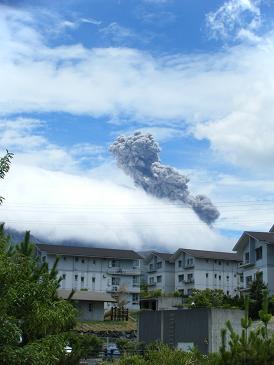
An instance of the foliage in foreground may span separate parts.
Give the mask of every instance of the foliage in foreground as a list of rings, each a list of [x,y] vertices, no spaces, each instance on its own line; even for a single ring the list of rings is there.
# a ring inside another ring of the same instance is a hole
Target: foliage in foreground
[[[80,357],[84,356],[91,346],[95,347],[99,344],[97,338],[80,336],[71,331],[76,322],[77,312],[70,302],[58,298],[56,291],[59,286],[60,281],[57,277],[56,264],[50,272],[46,263],[41,264],[34,255],[34,247],[29,242],[29,233],[26,233],[25,240],[19,245],[15,247],[11,245],[2,225],[0,229],[0,343],[0,353],[1,365],[46,365],[77,364]],[[72,354],[66,354],[65,349],[67,345],[72,347]]]
[[[263,304],[262,308],[259,312],[260,320],[260,325],[256,328],[252,327],[252,322],[248,315],[249,307],[249,298],[245,299],[245,315],[241,322],[242,330],[240,334],[236,333],[232,327],[230,322],[227,322],[226,329],[223,329],[221,334],[222,338],[222,344],[219,352],[208,356],[203,355],[196,350],[188,352],[183,352],[163,344],[155,344],[146,348],[144,356],[136,355],[125,356],[116,363],[120,365],[274,365],[274,335],[268,336],[268,324],[272,316],[268,312],[268,300],[266,289],[263,293]]]

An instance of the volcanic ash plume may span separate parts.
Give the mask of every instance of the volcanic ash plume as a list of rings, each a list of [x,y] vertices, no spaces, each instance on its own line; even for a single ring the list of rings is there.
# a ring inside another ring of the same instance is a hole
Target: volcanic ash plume
[[[171,201],[178,202],[191,207],[199,217],[203,221],[210,225],[219,217],[219,213],[217,209],[207,197],[202,195],[192,196],[188,189],[188,185],[189,179],[175,170],[175,169],[169,166],[162,165],[159,157],[160,149],[159,145],[151,134],[142,134],[140,131],[131,136],[119,136],[115,142],[110,146],[109,150],[116,158],[118,166],[124,170],[124,172],[133,178],[136,185],[140,187],[150,194],[159,198],[165,198]]]

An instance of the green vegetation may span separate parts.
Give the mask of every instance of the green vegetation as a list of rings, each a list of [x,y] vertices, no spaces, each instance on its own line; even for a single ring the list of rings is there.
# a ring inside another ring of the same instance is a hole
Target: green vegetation
[[[7,151],[6,150],[6,155],[4,157],[0,158],[0,179],[4,179],[4,178],[6,174],[9,170],[11,162],[12,157],[13,159],[13,154]],[[4,199],[1,195],[0,198],[0,205],[3,201]]]
[[[223,290],[217,289],[208,289],[202,290],[194,289],[191,296],[187,297],[187,305],[190,307],[209,307],[207,308],[216,307],[221,307],[225,308],[236,307],[243,308],[243,299],[237,296],[233,297],[228,296],[224,294]]]
[[[34,247],[29,241],[29,232],[27,232],[24,241],[19,245],[15,246],[11,245],[9,239],[4,233],[3,224],[0,228],[0,332],[0,353],[1,365],[50,365],[77,364],[80,357],[85,356],[91,348],[97,349],[100,340],[93,336],[82,336],[72,332],[77,316],[77,311],[70,302],[58,298],[56,292],[60,282],[57,277],[56,262],[52,270],[48,270],[47,264],[41,264],[34,254]],[[65,350],[66,345],[72,347],[72,352],[68,355]]]

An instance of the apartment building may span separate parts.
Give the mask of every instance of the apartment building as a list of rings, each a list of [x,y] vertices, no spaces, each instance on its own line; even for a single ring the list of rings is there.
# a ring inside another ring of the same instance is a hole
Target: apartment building
[[[36,251],[42,262],[47,262],[50,269],[53,265],[57,256],[61,257],[60,258],[57,269],[62,280],[61,283],[61,289],[67,291],[76,290],[76,294],[80,291],[86,291],[86,298],[91,293],[98,293],[97,297],[103,297],[98,294],[107,293],[109,297],[117,295],[117,293],[122,292],[126,302],[126,306],[131,309],[139,309],[140,281],[140,261],[142,257],[132,250],[125,250],[101,248],[73,246],[68,246],[45,244],[36,244]]]
[[[274,295],[274,230],[272,226],[269,232],[258,232],[244,231],[233,249],[235,251],[240,255],[241,259],[240,267],[242,272],[241,290],[248,290],[251,283],[256,277],[258,272],[264,282],[268,287],[270,295]]]
[[[164,293],[173,293],[175,289],[174,284],[174,262],[169,261],[173,254],[156,252],[152,252],[144,261],[147,268],[147,281],[148,287],[150,291],[160,289]]]
[[[226,294],[232,296],[238,295],[239,281],[240,279],[238,267],[241,259],[238,255],[234,253],[185,249],[181,248],[176,251],[174,255],[170,258],[170,262],[174,262],[175,278],[175,290],[180,292],[184,295],[191,295],[193,289],[203,290],[207,288],[212,289],[221,289]]]

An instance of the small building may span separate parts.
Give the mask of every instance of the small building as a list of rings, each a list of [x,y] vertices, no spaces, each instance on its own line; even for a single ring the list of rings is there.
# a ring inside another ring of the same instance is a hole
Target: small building
[[[106,302],[110,303],[114,303],[115,301],[110,294],[106,293],[86,291],[85,290],[81,291],[75,291],[71,299],[74,303],[79,312],[79,319],[82,321],[104,321],[104,305]],[[57,292],[59,297],[64,299],[68,299],[71,293],[70,290],[59,289]]]
[[[232,326],[237,333],[241,334],[241,319],[245,313],[241,310],[237,309],[207,308],[194,308],[192,309],[164,310],[158,311],[140,311],[138,318],[138,340],[147,344],[157,341],[165,343],[175,348],[181,349],[185,351],[195,347],[203,353],[206,354],[218,351],[221,344],[221,330],[225,327],[228,320],[231,322]]]
[[[161,290],[162,293],[173,293],[175,289],[174,286],[174,262],[169,261],[173,254],[156,252],[152,252],[146,257],[145,262],[147,269],[147,282],[149,291],[157,290]]]
[[[241,290],[246,291],[249,289],[250,285],[259,273],[263,282],[267,285],[270,295],[274,295],[274,237],[273,226],[269,232],[262,232],[244,231],[233,249],[235,251],[240,255],[241,259],[240,267],[242,274],[242,278],[240,288]]]
[[[238,268],[241,258],[238,254],[227,252],[208,251],[202,250],[179,248],[170,259],[175,264],[175,291],[179,291],[183,295],[191,295],[194,288],[195,289],[203,290],[208,289],[221,289],[227,295],[234,296],[238,293],[240,276]]]

